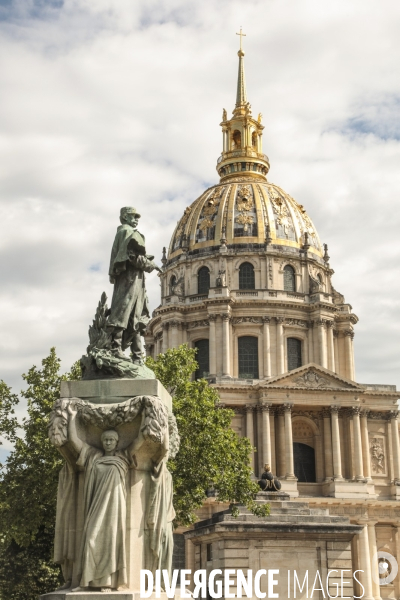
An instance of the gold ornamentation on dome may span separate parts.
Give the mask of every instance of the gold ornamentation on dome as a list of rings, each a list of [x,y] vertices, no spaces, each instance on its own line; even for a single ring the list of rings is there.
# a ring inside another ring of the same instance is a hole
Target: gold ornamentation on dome
[[[259,124],[260,123],[262,122],[262,117],[263,117],[262,113],[259,113],[258,116],[257,120]]]
[[[219,200],[225,188],[223,187],[221,188],[215,188],[211,195],[208,198],[208,202],[213,201],[214,203],[218,200]]]
[[[190,216],[192,210],[192,206],[190,206],[185,209],[184,214],[179,223],[179,227],[177,231],[177,235],[181,234],[183,229],[187,222]]]
[[[286,236],[291,225],[289,219],[290,214],[285,202],[281,197],[277,196],[271,196],[271,201],[273,210],[276,216],[276,220],[278,224],[282,226],[286,234]]]
[[[223,122],[227,121],[227,112],[225,108],[223,109],[222,120]]]
[[[213,221],[209,218],[204,218],[199,227],[203,231],[213,226]]]
[[[205,206],[203,210],[203,214],[207,216],[211,216],[217,213],[217,206],[215,206],[213,201],[209,201],[209,202],[208,206]]]
[[[239,224],[246,225],[252,224],[254,221],[253,217],[250,215],[245,214],[241,213],[236,219],[236,220]]]
[[[244,185],[240,187],[237,193],[238,198],[247,198],[252,196],[252,189],[250,185]]]
[[[237,206],[237,210],[241,212],[252,210],[253,204],[252,198],[238,198]]]

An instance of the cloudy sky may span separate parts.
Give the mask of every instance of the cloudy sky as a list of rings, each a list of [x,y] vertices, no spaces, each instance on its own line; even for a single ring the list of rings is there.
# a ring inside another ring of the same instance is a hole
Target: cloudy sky
[[[0,333],[0,377],[19,391],[21,384],[20,375],[42,359],[55,344],[65,371],[86,350],[87,330],[102,290],[112,294],[107,275],[108,260],[121,205],[135,205],[143,215],[140,229],[145,233],[150,251],[159,257],[184,209],[207,187],[217,182],[215,164],[221,150],[220,121],[223,107],[234,109],[238,42],[236,34],[243,25],[248,94],[254,113],[264,113],[264,149],[271,161],[269,180],[281,186],[306,207],[330,253],[335,286],[352,305],[361,322],[355,327],[356,377],[359,382],[400,384],[399,314],[400,74],[400,3],[396,0],[89,0],[0,0]],[[159,304],[158,278],[153,274],[147,278],[152,308]]]

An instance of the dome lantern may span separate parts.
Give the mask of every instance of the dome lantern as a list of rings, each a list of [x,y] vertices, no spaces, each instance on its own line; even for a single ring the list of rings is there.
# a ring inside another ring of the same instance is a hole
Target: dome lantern
[[[242,47],[242,34],[242,28],[239,33],[240,37],[240,48],[238,52],[239,61],[236,102],[232,118],[228,120],[227,111],[223,108],[223,118],[221,123],[223,138],[223,144],[222,153],[217,162],[217,170],[222,181],[244,174],[250,175],[257,179],[265,180],[269,169],[269,159],[262,151],[262,132],[264,128],[262,124],[262,116],[260,112],[256,120],[252,115],[251,106],[247,99],[244,66],[244,53]]]

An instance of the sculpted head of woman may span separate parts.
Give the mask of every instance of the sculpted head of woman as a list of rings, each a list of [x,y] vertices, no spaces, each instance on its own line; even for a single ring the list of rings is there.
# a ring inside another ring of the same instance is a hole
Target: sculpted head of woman
[[[107,430],[103,432],[101,436],[101,440],[103,447],[106,452],[110,452],[116,449],[117,445],[118,445],[119,437],[117,431],[113,430]]]

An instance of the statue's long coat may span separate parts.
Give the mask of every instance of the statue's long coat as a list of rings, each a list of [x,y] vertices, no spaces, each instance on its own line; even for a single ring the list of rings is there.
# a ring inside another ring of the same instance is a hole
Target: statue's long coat
[[[145,255],[145,239],[140,233],[128,224],[124,224],[118,227],[112,250],[109,270],[110,280],[114,285],[114,289],[111,306],[111,313],[108,320],[109,324],[127,330],[124,337],[128,338],[130,334],[143,331],[150,319],[150,315],[148,307],[148,301],[145,289],[144,271],[148,271],[150,262]],[[132,259],[132,254],[136,255]]]

